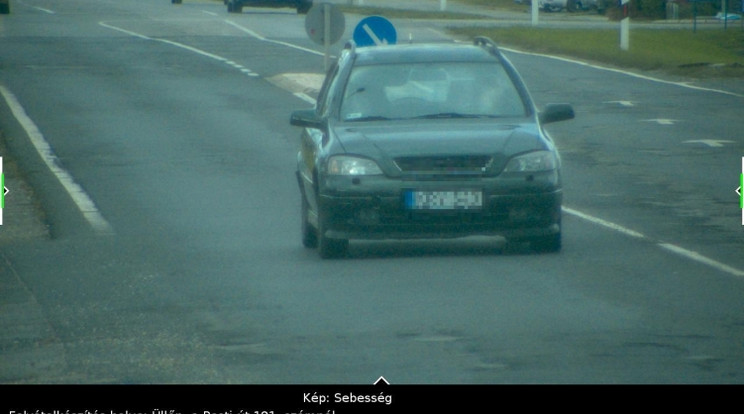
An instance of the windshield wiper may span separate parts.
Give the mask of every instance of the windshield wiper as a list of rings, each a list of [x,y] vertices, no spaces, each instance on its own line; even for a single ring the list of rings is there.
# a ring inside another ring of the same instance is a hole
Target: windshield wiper
[[[413,117],[412,119],[436,119],[459,118],[493,118],[497,117],[496,115],[480,114],[465,114],[454,112],[445,112],[441,113],[429,114]]]
[[[398,118],[391,118],[383,116],[376,115],[374,116],[367,116],[351,118],[347,118],[343,121],[348,122],[357,122],[372,121],[376,121],[393,120]]]

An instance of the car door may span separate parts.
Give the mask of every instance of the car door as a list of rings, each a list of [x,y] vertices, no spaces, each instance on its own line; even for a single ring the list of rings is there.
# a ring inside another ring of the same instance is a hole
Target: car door
[[[317,166],[326,136],[330,132],[320,129],[307,127],[303,129],[301,136],[301,145],[298,163],[298,168],[303,186],[303,190],[312,210],[317,210],[316,189]],[[331,93],[339,72],[338,66],[335,62],[329,69],[316,101],[316,117],[327,120],[329,115],[332,98]]]

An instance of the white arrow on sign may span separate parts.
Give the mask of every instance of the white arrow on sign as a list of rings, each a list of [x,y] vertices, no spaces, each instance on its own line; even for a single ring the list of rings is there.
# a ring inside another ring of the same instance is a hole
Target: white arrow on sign
[[[741,186],[739,187],[735,190],[737,194],[737,195],[741,196],[741,191],[740,193],[741,187]]]
[[[682,143],[691,144],[696,143],[700,143],[708,146],[709,147],[715,147],[713,148],[723,147],[725,143],[726,144],[733,143],[733,141],[725,140],[712,140],[708,139],[710,140],[691,140],[685,141]]]
[[[375,45],[379,45],[384,44],[382,45],[387,45],[387,41],[386,39],[380,40],[370,27],[366,24],[365,23],[362,27],[364,31],[368,34],[375,44]]]

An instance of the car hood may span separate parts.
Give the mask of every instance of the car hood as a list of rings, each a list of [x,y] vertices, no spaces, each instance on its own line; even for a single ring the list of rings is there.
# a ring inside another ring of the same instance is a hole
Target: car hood
[[[524,122],[506,123],[502,120],[496,122],[492,119],[456,119],[408,122],[404,121],[382,123],[370,122],[336,125],[334,131],[343,152],[373,158],[385,169],[391,171],[384,166],[391,166],[396,158],[409,157],[492,156],[491,169],[500,172],[512,156],[522,153],[549,148],[552,147],[541,134],[538,125],[533,122]]]

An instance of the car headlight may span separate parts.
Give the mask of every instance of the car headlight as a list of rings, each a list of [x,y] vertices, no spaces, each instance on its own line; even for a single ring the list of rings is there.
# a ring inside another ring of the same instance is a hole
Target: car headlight
[[[328,160],[327,167],[328,174],[333,175],[381,175],[382,171],[376,163],[369,159],[351,156],[341,155],[333,156]]]
[[[510,160],[504,170],[506,172],[529,172],[548,171],[556,169],[558,161],[554,153],[549,151],[537,151],[514,157]]]

